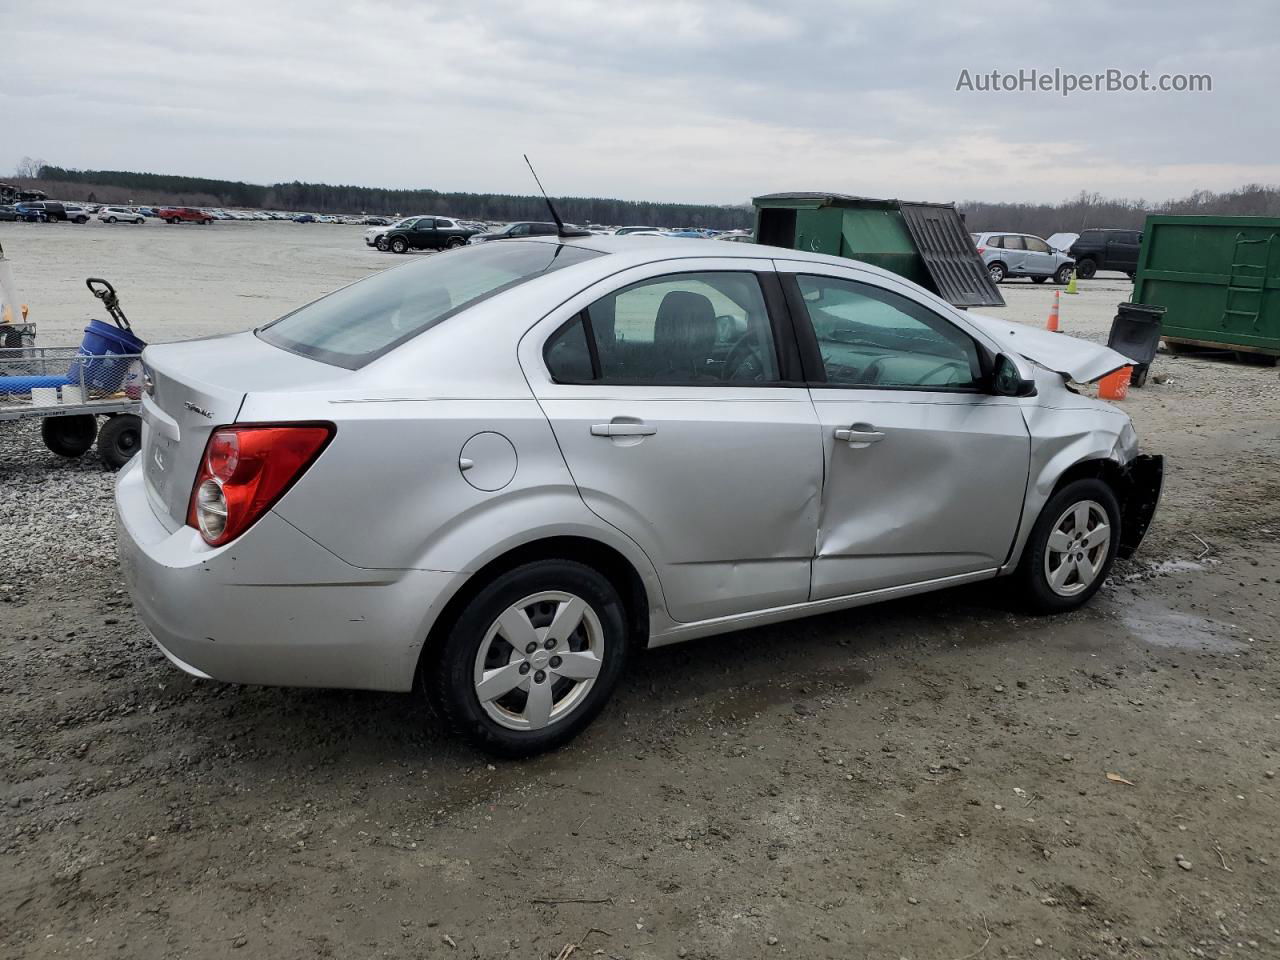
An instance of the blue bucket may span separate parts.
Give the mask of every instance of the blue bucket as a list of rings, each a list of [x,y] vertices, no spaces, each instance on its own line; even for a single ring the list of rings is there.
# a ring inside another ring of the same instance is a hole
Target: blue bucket
[[[69,368],[67,376],[72,383],[79,383],[83,372],[84,385],[114,392],[122,386],[130,361],[110,359],[112,356],[133,355],[141,353],[146,344],[129,331],[92,318],[85,330],[77,357]]]

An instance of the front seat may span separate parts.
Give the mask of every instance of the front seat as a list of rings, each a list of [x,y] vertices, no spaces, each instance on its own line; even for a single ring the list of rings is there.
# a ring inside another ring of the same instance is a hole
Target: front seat
[[[663,297],[656,316],[654,334],[655,372],[658,378],[678,380],[716,379],[716,374],[709,365],[717,338],[717,321],[713,304],[705,295],[687,291],[671,291]]]

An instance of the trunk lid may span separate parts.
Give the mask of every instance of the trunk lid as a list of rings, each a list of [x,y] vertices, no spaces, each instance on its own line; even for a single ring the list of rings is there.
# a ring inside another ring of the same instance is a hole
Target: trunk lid
[[[143,354],[144,380],[141,415],[143,420],[141,456],[148,495],[155,513],[171,531],[185,524],[189,499],[199,463],[209,437],[216,427],[236,422],[247,393],[312,388],[349,373],[287,352],[266,343],[250,332],[223,337],[148,346]]]
[[[1078,383],[1091,383],[1122,367],[1133,364],[1132,360],[1109,348],[1057,332],[1051,332],[1016,322],[996,319],[968,312],[966,318],[1009,350]]]

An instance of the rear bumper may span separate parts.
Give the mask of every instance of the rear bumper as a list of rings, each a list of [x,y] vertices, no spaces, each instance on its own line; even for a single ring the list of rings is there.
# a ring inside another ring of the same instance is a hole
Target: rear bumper
[[[175,665],[194,676],[238,683],[284,686],[337,687],[402,691],[411,689],[423,638],[459,575],[435,571],[371,570],[350,566],[274,513],[268,513],[243,536],[226,547],[210,548],[190,526],[169,532],[155,515],[146,493],[138,457],[119,474],[115,494],[119,559],[138,615],[164,653]]]
[[[1126,467],[1126,488],[1120,504],[1122,521],[1118,552],[1120,559],[1127,559],[1135,553],[1145,536],[1153,519],[1162,490],[1164,467],[1164,458],[1160,455],[1138,455]]]

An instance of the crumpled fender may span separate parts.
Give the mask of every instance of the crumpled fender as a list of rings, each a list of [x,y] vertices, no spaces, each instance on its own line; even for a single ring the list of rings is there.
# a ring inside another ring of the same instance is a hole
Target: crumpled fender
[[[1050,332],[1027,325],[1006,320],[999,320],[970,312],[965,317],[1003,347],[1077,383],[1090,383],[1134,362],[1121,354],[1109,348],[1058,332]]]

